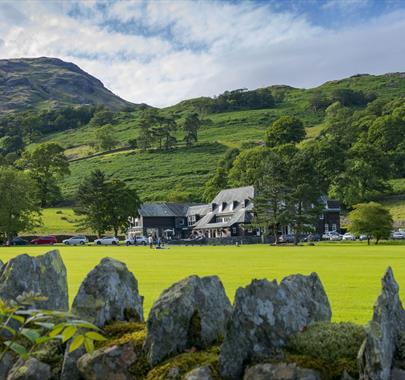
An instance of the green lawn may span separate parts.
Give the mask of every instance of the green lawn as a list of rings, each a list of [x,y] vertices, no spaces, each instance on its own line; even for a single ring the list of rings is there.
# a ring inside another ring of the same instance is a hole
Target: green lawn
[[[232,301],[236,289],[240,286],[245,286],[254,278],[281,279],[287,275],[297,273],[309,274],[312,270],[319,274],[329,296],[335,321],[350,321],[364,323],[371,318],[372,307],[380,290],[380,280],[387,266],[391,265],[402,290],[405,290],[405,245],[394,245],[368,246],[361,243],[353,244],[322,244],[312,247],[273,247],[261,245],[236,247],[231,246],[221,247],[173,247],[160,251],[142,247],[59,247],[67,267],[71,302],[85,275],[104,257],[109,256],[125,262],[138,279],[141,294],[145,296],[145,312],[149,310],[153,302],[165,288],[188,275],[192,274],[207,275],[216,274],[222,279],[228,294]],[[5,261],[20,253],[38,254],[46,251],[47,247],[9,247],[0,249],[0,259]]]
[[[76,216],[71,208],[48,208],[42,210],[42,226],[39,227],[32,231],[26,234],[48,235],[57,234],[75,234],[78,228],[75,223],[80,217]]]

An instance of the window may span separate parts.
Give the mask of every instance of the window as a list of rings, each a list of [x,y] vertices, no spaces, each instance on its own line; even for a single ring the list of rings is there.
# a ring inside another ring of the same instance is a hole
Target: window
[[[184,225],[184,220],[180,219],[182,220],[179,220],[179,225]]]
[[[327,223],[325,223],[325,232],[329,232],[329,224]]]
[[[324,220],[324,214],[321,214],[320,216],[320,220]]]
[[[337,231],[337,225],[336,224],[332,224],[332,231]]]
[[[236,227],[232,227],[232,234],[236,235],[237,233],[237,228]]]

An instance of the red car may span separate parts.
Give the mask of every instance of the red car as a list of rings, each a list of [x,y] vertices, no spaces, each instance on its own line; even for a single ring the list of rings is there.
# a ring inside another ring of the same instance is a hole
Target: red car
[[[42,236],[44,237],[39,237],[35,239],[31,240],[31,244],[40,245],[40,244],[52,245],[57,243],[57,240],[55,236]]]

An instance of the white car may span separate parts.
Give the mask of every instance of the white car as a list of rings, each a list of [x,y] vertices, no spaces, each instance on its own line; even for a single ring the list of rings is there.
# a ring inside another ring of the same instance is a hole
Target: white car
[[[342,240],[351,241],[352,241],[356,240],[355,236],[350,233],[345,233],[342,238]]]
[[[68,239],[63,240],[63,244],[68,245],[84,245],[88,243],[88,240],[86,236],[78,235],[79,236],[74,236]]]
[[[116,237],[111,236],[107,236],[95,240],[94,243],[94,244],[99,245],[118,245],[119,243],[119,239]]]
[[[144,236],[135,236],[137,237],[128,238],[125,240],[125,244],[128,246],[131,245],[142,245],[146,246],[148,243],[148,239]],[[135,240],[136,238],[136,242]]]
[[[401,231],[395,231],[394,233],[393,231],[392,238],[396,240],[400,240],[405,239],[405,232]]]
[[[322,238],[323,240],[338,241],[342,240],[342,235],[335,231],[331,231],[322,235]]]

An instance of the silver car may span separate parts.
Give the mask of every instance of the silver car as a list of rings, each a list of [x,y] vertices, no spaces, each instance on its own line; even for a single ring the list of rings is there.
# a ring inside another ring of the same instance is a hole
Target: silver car
[[[63,240],[63,244],[68,245],[84,245],[88,243],[88,241],[87,237],[82,235],[77,235],[79,236],[74,236],[68,239]]]

